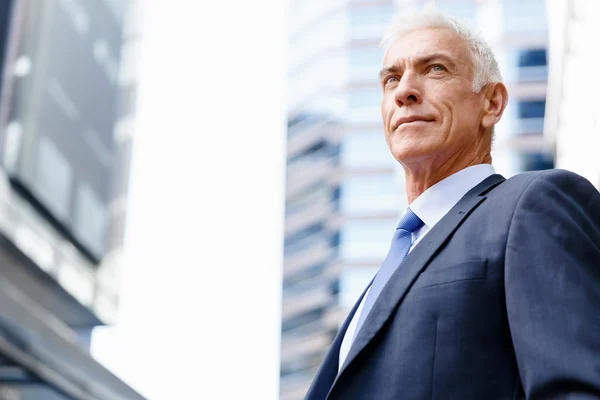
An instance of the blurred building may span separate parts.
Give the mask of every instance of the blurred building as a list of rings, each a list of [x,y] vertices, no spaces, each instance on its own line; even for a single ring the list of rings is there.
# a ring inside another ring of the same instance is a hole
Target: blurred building
[[[556,150],[556,167],[573,171],[587,178],[600,189],[600,159],[597,155],[600,148],[600,101],[596,95],[600,90],[600,81],[591,75],[589,70],[590,66],[597,65],[600,61],[600,57],[595,49],[595,41],[600,35],[600,2],[585,0],[567,0],[558,2],[547,0],[549,27],[549,50],[550,68],[547,111],[548,115],[545,126],[546,136]]]
[[[429,3],[424,0],[330,0],[319,2],[291,1],[289,15],[288,159],[281,365],[281,399],[302,399],[338,328],[356,300],[382,263],[399,218],[407,206],[403,170],[390,154],[384,139],[380,110],[382,94],[378,76],[384,54],[379,45],[384,30],[396,12]],[[497,127],[493,155],[496,171],[508,177],[522,171],[553,168],[553,150],[543,136],[547,82],[547,26],[544,0],[437,0],[438,7],[481,33],[492,46],[497,56],[510,96],[509,105],[501,122]]]
[[[0,3],[0,212],[0,399],[29,400],[82,399],[91,400],[142,399],[137,393],[94,360],[88,352],[92,329],[96,326],[114,322],[116,318],[131,147],[132,120],[136,85],[134,76],[138,37],[136,2],[131,0],[5,0]]]
[[[341,129],[337,122],[314,115],[300,115],[289,121],[288,156],[286,199],[285,244],[284,255],[282,324],[281,381],[282,399],[302,398],[307,390],[306,385],[313,376],[323,356],[324,351],[338,327],[338,319],[334,312],[340,270],[331,262],[336,259],[335,252],[339,234],[332,224],[331,216],[337,214],[339,191],[339,150],[338,135]]]

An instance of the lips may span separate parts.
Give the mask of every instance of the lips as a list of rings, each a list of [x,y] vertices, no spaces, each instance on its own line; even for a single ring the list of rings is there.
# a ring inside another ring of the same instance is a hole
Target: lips
[[[404,117],[399,119],[394,125],[394,130],[395,130],[401,126],[401,125],[414,122],[430,122],[434,119],[423,116],[407,116],[409,117]]]

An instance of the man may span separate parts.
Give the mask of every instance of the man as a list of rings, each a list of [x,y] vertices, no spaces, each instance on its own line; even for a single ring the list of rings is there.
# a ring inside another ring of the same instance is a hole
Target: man
[[[509,98],[490,47],[454,20],[431,10],[426,10],[396,22],[383,42],[386,50],[381,73],[382,113],[386,140],[392,154],[404,167],[409,207],[393,237],[390,251],[374,280],[361,295],[334,341],[305,399],[309,400],[336,399],[531,399],[600,398],[600,194],[589,182],[576,174],[559,170],[523,173],[507,180],[494,172],[490,153],[494,125],[500,120]]]

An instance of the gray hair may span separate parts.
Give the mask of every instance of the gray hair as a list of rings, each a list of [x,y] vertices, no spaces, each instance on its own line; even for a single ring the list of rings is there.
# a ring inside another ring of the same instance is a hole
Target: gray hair
[[[412,31],[423,28],[447,28],[453,31],[466,42],[469,48],[473,67],[473,74],[472,91],[479,92],[487,83],[502,82],[502,78],[497,61],[490,47],[481,37],[470,30],[454,18],[446,15],[441,12],[432,3],[421,10],[399,14],[392,22],[386,31],[383,38],[381,45],[386,52],[399,38]]]

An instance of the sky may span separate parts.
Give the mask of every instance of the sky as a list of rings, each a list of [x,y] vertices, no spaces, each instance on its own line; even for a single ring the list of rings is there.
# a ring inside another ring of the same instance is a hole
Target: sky
[[[285,159],[285,86],[286,2],[278,0],[212,2],[182,0],[143,1],[143,27],[135,137],[126,234],[119,321],[116,326],[96,330],[91,349],[96,358],[150,400],[258,398],[268,400],[278,398],[278,377]]]

